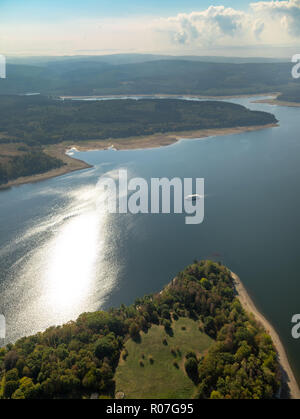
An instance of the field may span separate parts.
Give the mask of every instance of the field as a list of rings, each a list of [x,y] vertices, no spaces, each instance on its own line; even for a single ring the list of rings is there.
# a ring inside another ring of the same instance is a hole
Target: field
[[[116,391],[125,392],[125,398],[131,399],[136,398],[183,399],[192,397],[196,389],[194,384],[188,377],[184,368],[185,356],[189,351],[194,351],[199,357],[205,353],[213,341],[205,334],[199,331],[199,322],[186,318],[182,318],[172,322],[172,328],[173,334],[167,334],[163,326],[159,326],[153,325],[146,335],[142,331],[140,342],[135,342],[131,339],[127,341],[125,347],[129,354],[124,361],[123,357],[124,351],[121,355],[120,361],[115,375],[116,387]],[[174,367],[174,361],[179,365]],[[170,351],[174,349],[175,355]],[[149,362],[152,356],[153,361]],[[163,342],[165,338],[167,342]]]

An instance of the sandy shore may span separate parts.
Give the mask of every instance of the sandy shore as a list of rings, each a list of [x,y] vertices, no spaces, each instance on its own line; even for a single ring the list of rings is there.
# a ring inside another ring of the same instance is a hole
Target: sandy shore
[[[156,148],[173,144],[182,139],[200,139],[210,137],[230,135],[235,134],[239,134],[243,132],[249,132],[278,127],[278,124],[269,124],[267,125],[229,128],[215,129],[206,129],[190,131],[174,132],[144,136],[125,138],[102,140],[84,141],[73,144],[69,144],[67,148],[76,147],[78,151],[99,150],[104,150],[112,147],[116,150],[122,150],[143,149]]]
[[[253,102],[256,103],[262,103],[279,106],[290,107],[300,107],[300,103],[294,102],[292,102],[280,101],[276,99],[270,99],[272,100],[265,99],[267,100],[260,100]]]
[[[276,98],[280,95],[278,94],[271,94],[272,98],[259,100],[253,101],[253,103],[257,103],[268,104],[276,106],[293,107],[300,107],[300,103],[298,102],[293,102],[281,101]]]
[[[215,129],[207,129],[159,134],[144,136],[103,140],[95,140],[76,142],[76,144],[67,142],[49,146],[44,148],[44,152],[63,161],[65,165],[58,169],[55,169],[45,173],[16,179],[4,185],[0,186],[0,190],[7,189],[11,187],[28,183],[32,183],[63,175],[67,173],[93,167],[83,161],[74,158],[66,154],[67,151],[74,147],[79,151],[102,150],[106,150],[113,147],[114,150],[148,149],[171,145],[182,139],[198,139],[210,137],[238,134],[244,132],[249,132],[276,127],[279,124],[267,124],[269,125]]]
[[[3,185],[0,185],[0,191],[3,190],[8,189],[14,186],[17,186],[29,183],[33,183],[43,181],[52,178],[60,176],[71,172],[89,168],[93,167],[92,166],[83,161],[76,159],[70,157],[66,155],[64,150],[64,153],[52,153],[47,153],[61,159],[65,164],[65,165],[59,168],[51,170],[45,173],[24,177],[18,178]]]
[[[163,98],[172,98],[185,97],[203,99],[217,99],[221,100],[225,99],[246,98],[265,96],[275,96],[280,93],[274,92],[267,92],[269,93],[247,94],[234,95],[216,96],[208,96],[189,94],[183,94],[185,93],[179,94],[129,94],[109,95],[101,95],[79,96],[60,96],[60,99],[68,100],[69,99],[79,99],[77,100],[93,99],[100,98],[98,99],[111,98],[125,98],[123,97],[130,98],[140,97]]]
[[[263,326],[270,335],[276,348],[283,375],[283,381],[288,387],[291,399],[300,399],[300,392],[299,387],[292,370],[284,347],[277,332],[266,318],[259,312],[240,279],[237,275],[231,272],[239,299],[244,308],[247,313],[252,313],[257,321],[263,325]]]

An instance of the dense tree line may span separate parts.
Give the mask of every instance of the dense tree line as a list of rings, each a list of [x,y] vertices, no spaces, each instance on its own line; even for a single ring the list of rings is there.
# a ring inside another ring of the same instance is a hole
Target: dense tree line
[[[15,178],[44,172],[62,165],[62,162],[36,150],[41,150],[43,146],[60,143],[66,141],[104,140],[115,138],[123,138],[161,133],[216,128],[227,128],[241,126],[263,125],[277,122],[275,117],[270,113],[252,111],[242,106],[230,103],[209,101],[199,102],[170,99],[117,100],[85,102],[81,101],[61,100],[38,95],[34,96],[10,96],[0,95],[0,144],[15,143],[19,150],[18,144],[22,143],[24,150],[30,152],[12,159],[0,159],[0,184]]]
[[[210,101],[199,102],[170,99],[117,100],[82,102],[84,101],[62,101],[40,96],[26,97],[0,95],[0,130],[6,134],[6,139],[2,139],[2,142],[15,141],[23,142],[31,146],[38,144],[55,144],[64,141],[79,141],[99,139],[121,138],[177,131],[244,126],[263,125],[276,122],[275,118],[272,114],[250,110],[242,106],[230,103]]]
[[[253,94],[279,91],[291,81],[291,64],[278,62],[270,63],[231,63],[203,62],[181,58],[175,59],[165,59],[131,64],[114,62],[114,64],[106,62],[86,61],[74,58],[67,60],[44,61],[41,65],[22,65],[8,64],[7,70],[8,78],[0,81],[0,94],[23,94],[29,92],[39,92],[43,94],[68,95],[90,95],[129,94],[192,94],[221,96],[226,95]]]
[[[300,103],[300,83],[298,80],[296,84],[295,82],[294,85],[292,85],[283,89],[281,94],[279,95],[277,99],[280,101],[282,101]]]
[[[63,164],[63,162],[40,151],[35,151],[33,152],[29,152],[9,159],[4,162],[0,163],[0,185],[6,183],[19,177],[28,176],[43,173],[55,168],[60,168]]]
[[[161,293],[137,299],[131,307],[123,305],[118,309],[112,309],[108,312],[83,313],[78,319],[63,326],[50,328],[46,331],[20,340],[14,344],[0,350],[1,385],[0,398],[66,398],[89,397],[94,391],[105,397],[114,397],[114,373],[125,341],[130,338],[137,339],[140,331],[150,329],[152,324],[161,324],[171,328],[171,319],[188,316],[201,322],[203,331],[215,340],[207,355],[198,360],[194,353],[187,354],[185,365],[188,375],[198,387],[197,398],[273,398],[279,388],[280,382],[279,366],[272,340],[259,325],[245,313],[239,301],[235,296],[234,285],[229,271],[222,265],[208,261],[195,263],[184,270]]]

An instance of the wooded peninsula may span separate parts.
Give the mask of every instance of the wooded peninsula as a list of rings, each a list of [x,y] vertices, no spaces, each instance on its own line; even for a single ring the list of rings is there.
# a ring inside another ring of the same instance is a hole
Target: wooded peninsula
[[[275,347],[270,336],[254,317],[246,313],[237,296],[232,273],[219,263],[208,261],[195,261],[171,281],[161,292],[139,298],[130,306],[123,305],[117,309],[82,314],[78,319],[62,326],[54,327],[30,337],[26,337],[0,350],[1,398],[26,399],[51,398],[90,398],[92,394],[100,398],[184,398],[213,399],[271,399],[279,396],[283,381]]]
[[[241,105],[217,101],[191,101],[176,99],[144,99],[136,100],[128,99],[93,101],[84,101],[64,100],[38,95],[34,96],[0,95],[0,184],[5,185],[10,181],[18,178],[47,172],[51,170],[60,168],[69,163],[62,157],[67,147],[79,143],[88,143],[97,141],[108,142],[114,140],[121,144],[130,138],[135,139],[144,137],[149,138],[154,135],[166,136],[170,133],[188,133],[196,132],[201,137],[201,131],[224,129],[248,129],[273,125],[278,123],[274,115],[264,112],[252,111]]]

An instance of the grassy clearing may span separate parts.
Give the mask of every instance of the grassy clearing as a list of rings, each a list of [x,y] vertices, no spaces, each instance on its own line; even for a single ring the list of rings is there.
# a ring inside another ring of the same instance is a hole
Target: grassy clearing
[[[116,391],[121,391],[125,393],[125,398],[131,399],[135,398],[139,399],[146,398],[159,398],[176,399],[191,398],[195,390],[195,384],[187,377],[184,367],[185,357],[186,353],[193,351],[199,356],[205,353],[213,341],[205,334],[199,331],[199,322],[186,318],[181,318],[172,323],[173,336],[168,335],[162,326],[153,325],[147,334],[141,332],[141,340],[138,344],[131,339],[126,342],[125,349],[129,352],[125,361],[123,358],[123,352],[115,375],[116,387]],[[173,364],[177,362],[177,367]],[[164,342],[165,338],[168,343]]]

